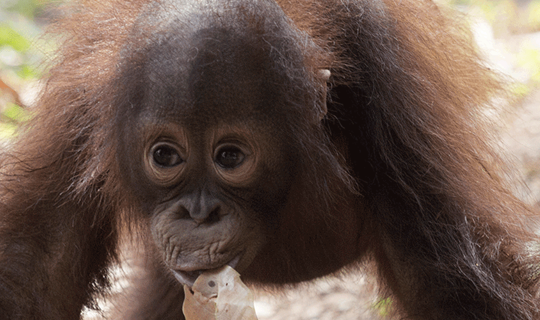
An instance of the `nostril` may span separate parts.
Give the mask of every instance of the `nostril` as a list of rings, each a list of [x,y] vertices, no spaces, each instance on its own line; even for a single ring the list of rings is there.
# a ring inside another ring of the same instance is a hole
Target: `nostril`
[[[179,219],[189,219],[191,215],[190,212],[190,210],[184,206],[180,206],[176,212],[176,217]]]
[[[218,205],[211,211],[207,218],[205,222],[208,223],[215,223],[219,221],[220,220],[221,206]]]
[[[219,200],[214,202],[206,203],[202,204],[199,208],[195,208],[189,212],[190,216],[194,220],[199,224],[207,223],[208,224],[218,222],[220,219],[221,210],[221,206]]]
[[[204,191],[188,194],[179,199],[177,206],[177,217],[180,219],[192,219],[198,224],[218,222],[223,214],[224,203],[208,192],[203,190]]]

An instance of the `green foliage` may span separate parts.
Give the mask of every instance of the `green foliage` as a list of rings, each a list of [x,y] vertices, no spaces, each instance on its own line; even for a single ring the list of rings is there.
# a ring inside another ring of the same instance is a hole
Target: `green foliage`
[[[392,299],[389,297],[378,300],[378,301],[372,305],[372,309],[376,310],[376,312],[379,316],[383,317],[387,317],[391,314],[392,304]]]
[[[530,86],[523,83],[515,82],[510,88],[511,92],[516,99],[521,99],[525,97],[529,94],[531,93],[532,89]]]
[[[12,12],[0,10],[0,77],[5,80],[5,77],[14,77],[13,73],[19,78],[26,80],[39,77],[39,75],[36,71],[35,67],[43,58],[43,52],[37,49],[37,40],[42,30],[32,21],[20,14]]]
[[[2,114],[2,118],[0,122],[0,139],[7,139],[13,136],[16,132],[19,122],[23,121],[28,119],[28,112],[19,106],[13,103],[8,103]]]
[[[536,85],[540,85],[540,49],[529,44],[525,44],[521,49],[517,57],[518,64],[526,70],[530,71],[530,81]]]
[[[10,12],[14,12],[22,15],[29,19],[33,19],[40,8],[42,8],[44,4],[44,0],[3,0],[3,2],[0,6],[0,10],[4,9],[6,11]]]
[[[40,75],[36,68],[43,59],[46,48],[41,47],[38,40],[41,33],[41,28],[35,21],[36,14],[44,5],[44,0],[0,0],[0,126],[0,139],[6,138],[14,133],[18,123],[26,119],[28,112],[16,104],[23,89],[27,84],[38,79]]]
[[[503,32],[508,31],[515,33],[531,32],[540,31],[540,0],[531,0],[522,4],[514,0],[447,0],[447,3],[454,6],[462,6],[479,8],[488,20],[494,27],[495,31]]]
[[[16,104],[12,103],[8,103],[7,107],[4,109],[3,116],[8,119],[14,122],[22,121],[26,121],[29,117],[27,112],[20,106]]]
[[[540,0],[534,0],[529,4],[528,11],[527,23],[532,26],[535,30],[540,30]]]
[[[26,38],[16,31],[6,23],[0,23],[0,46],[4,46],[6,45],[11,47],[15,50],[21,52],[26,52],[30,47],[30,41]]]

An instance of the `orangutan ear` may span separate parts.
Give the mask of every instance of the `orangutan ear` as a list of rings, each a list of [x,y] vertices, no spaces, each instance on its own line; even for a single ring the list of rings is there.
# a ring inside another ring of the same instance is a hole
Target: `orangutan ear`
[[[319,69],[317,73],[317,78],[324,82],[324,88],[323,90],[321,99],[322,99],[321,105],[321,109],[319,114],[318,121],[321,121],[326,116],[328,111],[327,106],[327,84],[330,78],[331,74],[330,70],[326,69]]]

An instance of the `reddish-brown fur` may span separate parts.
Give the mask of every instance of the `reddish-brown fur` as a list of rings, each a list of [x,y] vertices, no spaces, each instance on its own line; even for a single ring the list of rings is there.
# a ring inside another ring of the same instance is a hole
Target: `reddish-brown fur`
[[[265,284],[293,283],[319,277],[360,261],[374,259],[382,282],[394,298],[397,312],[406,319],[537,319],[540,315],[538,300],[538,255],[531,249],[535,239],[530,209],[511,193],[503,162],[496,154],[484,111],[503,90],[497,76],[482,63],[461,25],[427,1],[380,1],[279,0],[279,4],[308,41],[298,45],[303,50],[305,67],[312,76],[322,67],[332,70],[328,96],[328,114],[320,126],[310,127],[320,105],[305,106],[304,114],[291,112],[291,118],[297,117],[298,125],[293,130],[296,140],[303,142],[298,170],[276,227],[252,264],[241,272],[245,280]],[[65,38],[36,107],[33,119],[22,129],[16,141],[2,154],[0,222],[0,319],[79,319],[82,306],[93,304],[94,298],[108,287],[107,268],[117,258],[121,231],[138,230],[139,243],[152,241],[145,233],[148,218],[138,210],[139,200],[129,191],[139,187],[127,185],[116,153],[119,147],[118,101],[125,93],[118,89],[138,79],[121,76],[122,49],[141,46],[150,30],[141,30],[141,38],[133,39],[131,28],[147,1],[86,1],[54,27]],[[133,297],[126,302],[127,311],[117,318],[168,319],[182,318],[178,304],[182,291],[163,268],[152,245],[147,245],[146,279],[132,285]],[[311,78],[297,86],[314,87]],[[312,95],[320,95],[324,88],[318,86]]]

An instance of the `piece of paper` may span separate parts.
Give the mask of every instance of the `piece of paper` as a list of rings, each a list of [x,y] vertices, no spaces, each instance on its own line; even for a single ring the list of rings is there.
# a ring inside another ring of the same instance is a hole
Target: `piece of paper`
[[[225,266],[219,269],[211,270],[202,273],[196,280],[192,288],[184,286],[185,297],[183,310],[186,320],[257,320],[253,302],[253,295],[247,286],[241,281],[240,276],[234,269],[229,266]]]

